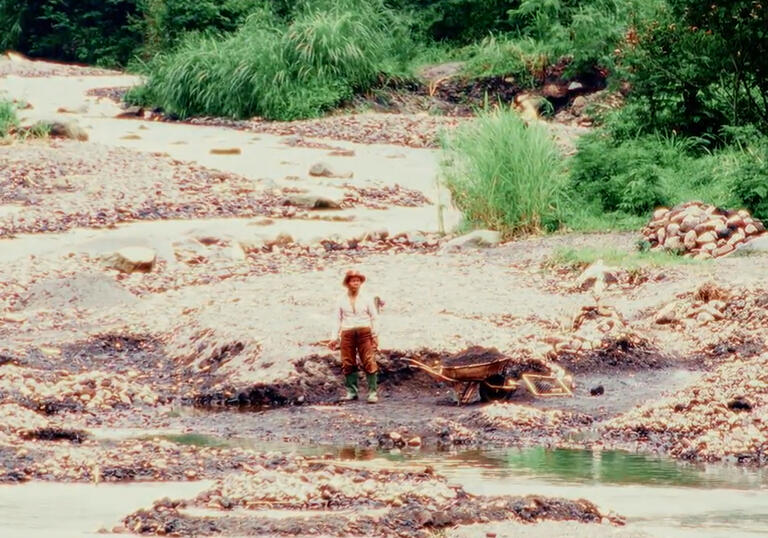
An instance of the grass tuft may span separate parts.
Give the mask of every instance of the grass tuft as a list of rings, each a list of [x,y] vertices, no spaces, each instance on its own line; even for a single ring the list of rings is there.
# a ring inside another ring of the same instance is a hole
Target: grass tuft
[[[609,266],[619,267],[628,271],[633,271],[642,269],[673,266],[699,264],[704,262],[666,252],[651,252],[629,251],[616,248],[583,248],[559,247],[552,255],[546,265],[564,267],[580,270],[600,260]]]
[[[12,103],[8,101],[0,99],[0,137],[5,137],[11,134],[19,125],[16,106]]]
[[[561,206],[564,201],[566,178],[562,166],[562,158],[553,140],[541,126],[527,126],[513,110],[498,109],[481,113],[475,121],[462,125],[452,134],[445,137],[443,142],[445,158],[442,167],[442,174],[455,202],[471,225],[481,226],[500,231],[506,237],[556,229],[561,221]]]

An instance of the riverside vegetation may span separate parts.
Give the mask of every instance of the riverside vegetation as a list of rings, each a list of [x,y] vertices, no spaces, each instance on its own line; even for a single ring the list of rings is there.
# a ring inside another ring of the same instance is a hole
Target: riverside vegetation
[[[470,225],[496,228],[508,236],[564,228],[582,230],[637,229],[654,207],[695,199],[725,207],[743,207],[759,218],[768,218],[768,66],[767,11],[762,4],[745,0],[703,6],[691,0],[590,0],[582,3],[569,0],[364,0],[307,0],[291,3],[280,0],[230,0],[223,2],[176,0],[116,0],[108,3],[0,0],[1,48],[15,48],[30,54],[107,65],[125,65],[146,75],[146,84],[129,92],[128,101],[159,107],[179,119],[199,115],[238,118],[261,117],[282,120],[319,116],[350,103],[354,97],[421,85],[418,72],[424,65],[457,61],[461,80],[503,79],[521,90],[536,91],[555,70],[563,82],[589,76],[606,77],[609,89],[620,90],[625,102],[619,110],[588,111],[599,127],[579,141],[576,154],[564,160],[544,133],[523,124],[504,102],[488,99],[476,122],[443,138],[446,155],[445,179]],[[1,105],[0,133],[5,134],[14,123],[11,106]]]

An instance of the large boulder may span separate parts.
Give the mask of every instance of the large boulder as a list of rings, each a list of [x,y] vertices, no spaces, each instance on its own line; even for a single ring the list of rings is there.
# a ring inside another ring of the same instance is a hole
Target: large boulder
[[[156,253],[153,249],[146,247],[126,247],[106,257],[107,267],[112,268],[125,273],[130,273],[141,272],[146,273],[151,272],[155,266],[157,257]]]

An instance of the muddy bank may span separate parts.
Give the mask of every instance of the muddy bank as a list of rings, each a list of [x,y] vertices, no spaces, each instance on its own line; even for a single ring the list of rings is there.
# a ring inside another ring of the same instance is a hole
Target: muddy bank
[[[309,461],[298,457],[282,460],[280,469],[254,468],[223,480],[191,501],[158,501],[151,509],[139,511],[126,517],[123,523],[127,529],[141,534],[200,535],[327,535],[428,536],[447,527],[478,522],[507,521],[530,523],[542,520],[570,520],[597,524],[605,518],[594,505],[584,500],[572,501],[539,497],[481,497],[468,494],[461,487],[451,486],[430,468],[420,471],[398,471],[362,469],[317,461]],[[617,517],[605,521],[622,522]]]
[[[609,421],[602,426],[609,437],[641,444],[682,459],[704,461],[724,461],[761,465],[768,463],[768,426],[765,419],[768,402],[768,376],[764,373],[768,362],[768,355],[762,355],[751,359],[734,357],[703,376],[699,382],[666,398],[651,402]]]
[[[370,279],[367,285],[387,303],[382,313],[382,400],[379,407],[337,405],[341,378],[337,356],[324,346],[332,326],[318,306],[319,290],[338,290],[341,273],[348,267],[348,251],[327,250],[327,255],[309,259],[308,264],[326,264],[323,270],[286,269],[296,258],[288,248],[268,253],[283,271],[157,291],[149,285],[165,272],[115,277],[105,273],[93,281],[54,276],[49,280],[9,283],[22,291],[14,301],[16,321],[0,326],[4,339],[2,389],[7,398],[29,409],[75,418],[68,428],[76,430],[101,425],[153,427],[159,424],[235,436],[237,430],[263,440],[309,439],[315,442],[389,447],[393,431],[406,441],[418,436],[424,447],[503,445],[591,446],[596,443],[661,450],[663,443],[633,444],[635,438],[605,433],[600,424],[696,382],[696,371],[727,360],[742,361],[748,348],[720,346],[732,326],[759,339],[761,293],[734,292],[732,305],[701,348],[701,333],[689,334],[672,324],[656,324],[655,315],[676,293],[690,294],[692,274],[668,275],[666,281],[648,280],[631,289],[609,289],[605,298],[620,315],[632,333],[612,332],[595,347],[574,352],[556,351],[546,336],[554,331],[573,334],[573,319],[583,314],[587,293],[560,294],[549,288],[549,276],[538,271],[539,261],[520,259],[516,245],[489,251],[439,252],[358,255]],[[408,356],[426,361],[452,356],[480,341],[529,369],[554,357],[573,374],[575,397],[537,401],[524,391],[510,394],[507,402],[481,409],[456,407],[451,386],[435,382],[406,364]],[[207,407],[267,407],[273,410],[243,423],[227,413],[207,416],[164,418],[169,405],[196,405]],[[205,274],[206,264],[180,264],[180,274]],[[59,267],[49,266],[52,275],[72,264],[72,276],[82,269],[76,257]],[[604,316],[587,319],[578,330],[596,331]],[[464,286],[445,291],[440,282],[461,281]],[[117,375],[120,381],[107,385],[106,380]],[[419,279],[422,274],[436,275],[434,279]],[[760,349],[753,339],[752,356]],[[430,329],[424,332],[413,331],[414,326]],[[81,283],[69,289],[63,282]]]

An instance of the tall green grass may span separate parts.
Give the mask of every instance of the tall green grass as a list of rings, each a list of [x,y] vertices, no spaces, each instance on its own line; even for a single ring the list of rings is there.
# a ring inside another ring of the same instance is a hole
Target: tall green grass
[[[404,20],[385,7],[381,0],[341,0],[334,2],[312,2],[299,7],[292,21],[286,22],[265,11],[251,16],[241,29],[230,37],[218,38],[190,36],[173,52],[159,55],[146,65],[147,85],[133,93],[129,99],[162,107],[165,111],[183,117],[195,115],[213,115],[239,118],[260,116],[272,119],[287,120],[320,115],[356,93],[369,89],[383,76],[396,76],[403,73],[410,45]]]
[[[18,121],[16,107],[13,103],[0,98],[0,137],[4,137],[10,134],[19,125]]]
[[[441,173],[457,205],[471,224],[501,231],[507,237],[557,228],[561,221],[561,213],[567,184],[561,155],[552,139],[542,127],[525,125],[516,112],[508,109],[499,109],[482,113],[473,122],[462,125],[451,135],[447,135],[443,141],[445,156]]]

